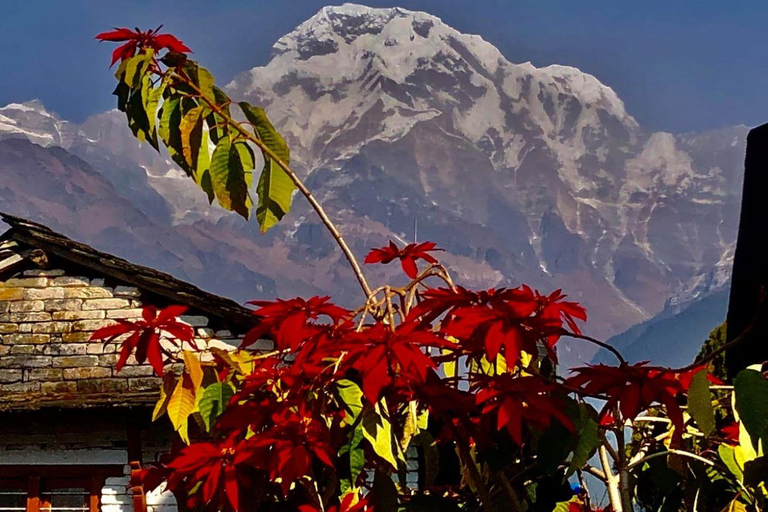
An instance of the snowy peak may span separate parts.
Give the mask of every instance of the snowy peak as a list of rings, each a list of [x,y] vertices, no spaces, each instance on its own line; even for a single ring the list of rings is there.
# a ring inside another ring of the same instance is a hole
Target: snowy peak
[[[266,105],[295,148],[296,160],[311,170],[336,159],[356,154],[362,146],[378,141],[393,142],[407,136],[418,125],[429,121],[452,133],[484,147],[497,168],[518,167],[531,148],[523,142],[526,135],[544,138],[552,152],[564,155],[563,166],[570,165],[595,148],[595,140],[611,138],[617,130],[627,144],[634,143],[638,126],[614,91],[590,75],[565,65],[537,68],[529,63],[512,64],[491,44],[476,35],[463,34],[429,14],[397,8],[381,9],[345,4],[339,7],[326,7],[275,44],[276,55],[267,65],[242,74],[226,87],[231,93]],[[573,190],[581,188],[579,183],[568,183]]]
[[[48,111],[40,100],[32,100],[24,103],[12,103],[0,108],[0,138],[21,137],[26,138],[33,142],[43,146],[64,145],[68,136],[68,122],[62,120],[55,114]]]

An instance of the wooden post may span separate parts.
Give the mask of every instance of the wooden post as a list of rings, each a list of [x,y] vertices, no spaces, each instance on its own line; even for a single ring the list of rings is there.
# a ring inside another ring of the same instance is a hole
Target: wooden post
[[[133,512],[147,512],[147,505],[145,491],[139,479],[141,473],[142,455],[140,428],[136,425],[129,425],[127,433],[128,437],[128,457],[131,473],[131,486],[132,494]]]
[[[40,477],[37,475],[32,475],[29,477],[28,490],[27,503],[26,512],[40,512]]]
[[[738,238],[736,247],[727,319],[727,341],[733,340],[752,324],[757,315],[763,289],[768,290],[768,254],[765,250],[768,233],[768,123],[750,131],[747,138],[747,143],[742,202]],[[768,360],[768,333],[765,320],[768,304],[764,304],[754,329],[741,343],[727,351],[725,360],[729,379],[733,379],[745,367]]]

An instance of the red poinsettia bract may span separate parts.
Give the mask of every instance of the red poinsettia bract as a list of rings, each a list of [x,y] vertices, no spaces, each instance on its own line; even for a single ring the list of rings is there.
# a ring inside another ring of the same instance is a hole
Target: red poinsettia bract
[[[329,297],[319,297],[315,296],[307,300],[300,298],[296,298],[288,300],[264,301],[252,301],[248,303],[259,307],[253,312],[259,319],[259,324],[248,332],[242,341],[241,348],[250,346],[265,336],[269,336],[275,340],[278,348],[296,350],[300,343],[317,332],[317,324],[310,323],[322,316],[329,317],[334,325],[338,325],[349,318],[351,313],[347,310],[329,302]]]
[[[424,300],[412,311],[412,317],[419,317],[430,322],[445,313],[441,326],[442,332],[460,340],[469,354],[483,352],[489,361],[494,361],[499,353],[503,354],[509,366],[516,365],[522,351],[532,354],[538,353],[538,342],[546,341],[545,347],[552,358],[556,357],[553,348],[563,331],[563,322],[576,332],[580,332],[575,320],[586,320],[586,310],[576,303],[563,301],[564,296],[558,291],[546,296],[525,285],[512,289],[493,289],[475,293],[462,288],[429,290],[423,294]]]
[[[151,48],[156,51],[166,49],[178,53],[191,53],[191,50],[177,38],[170,34],[158,34],[161,27],[153,30],[142,31],[137,28],[133,30],[126,28],[116,28],[112,31],[100,33],[95,38],[101,41],[120,42],[126,42],[113,51],[111,66],[118,61],[122,61],[133,57],[136,53],[136,51],[145,48]]]
[[[239,501],[238,468],[252,452],[245,449],[248,441],[240,441],[233,437],[229,437],[223,440],[207,442],[197,442],[182,449],[180,453],[164,467],[170,472],[167,478],[167,488],[173,492],[184,491],[180,494],[187,494],[199,483],[203,483],[197,491],[189,495],[187,505],[191,510],[201,506],[210,507],[215,510],[222,510],[221,505],[229,505],[230,510],[239,510]]]
[[[356,492],[349,492],[344,495],[339,504],[326,508],[326,512],[373,512],[373,507],[369,505],[367,498],[360,498]],[[313,505],[305,504],[298,507],[299,512],[321,512],[323,511]]]
[[[570,430],[575,429],[571,419],[563,413],[564,405],[563,401],[550,395],[557,390],[557,385],[536,376],[517,377],[507,374],[491,377],[484,377],[473,385],[479,390],[476,396],[476,403],[482,406],[482,414],[496,414],[496,430],[506,429],[512,438],[521,447],[523,443],[523,423],[528,424],[540,430],[544,430],[549,427],[553,418]]]
[[[346,363],[361,374],[363,393],[371,403],[376,403],[381,396],[383,390],[390,386],[402,391],[407,391],[413,385],[423,384],[426,380],[429,371],[437,367],[436,362],[421,350],[425,347],[454,348],[455,345],[441,338],[418,322],[405,322],[393,329],[381,323],[377,323],[358,332],[348,334],[343,350],[348,351]]]
[[[287,495],[292,484],[305,476],[310,475],[314,459],[333,467],[336,450],[330,443],[330,432],[324,420],[316,417],[303,405],[296,407],[286,407],[271,415],[272,426],[259,432],[249,440],[249,450],[252,454],[250,460],[259,467],[265,469],[273,482],[279,480],[283,493]]]
[[[408,277],[415,279],[418,275],[418,269],[416,261],[420,259],[432,264],[437,263],[437,260],[429,253],[443,250],[436,247],[435,242],[425,242],[408,244],[404,248],[400,249],[394,242],[390,241],[388,246],[372,249],[365,258],[364,263],[369,264],[378,263],[387,264],[396,259],[400,259],[402,268]]]
[[[605,417],[618,407],[623,420],[632,420],[655,403],[665,405],[668,416],[675,428],[675,436],[681,436],[684,426],[683,414],[677,400],[678,396],[685,393],[689,387],[693,373],[704,370],[699,368],[683,374],[660,368],[649,367],[647,361],[630,365],[625,363],[615,367],[601,364],[573,369],[572,372],[576,374],[566,381],[569,386],[577,388],[588,394],[606,395],[607,399],[601,416]]]
[[[106,344],[125,334],[132,333],[123,342],[115,371],[120,371],[135,348],[135,357],[138,363],[143,364],[147,359],[159,377],[163,375],[163,349],[161,345],[160,334],[165,332],[171,335],[176,340],[194,345],[194,330],[190,325],[180,322],[177,317],[184,314],[188,308],[184,306],[170,306],[159,311],[154,306],[145,306],[142,312],[142,320],[132,321],[121,319],[116,319],[116,324],[100,328],[91,335],[90,340],[105,340]]]

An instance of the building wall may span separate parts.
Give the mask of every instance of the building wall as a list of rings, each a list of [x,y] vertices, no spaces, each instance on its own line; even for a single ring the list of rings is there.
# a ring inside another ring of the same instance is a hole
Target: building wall
[[[141,317],[142,293],[138,288],[105,282],[104,278],[91,278],[68,274],[63,270],[27,270],[21,274],[0,283],[0,401],[33,395],[141,392],[159,388],[159,382],[148,365],[138,365],[132,356],[120,373],[114,371],[118,359],[119,341],[105,345],[101,342],[88,342],[95,329],[115,323],[115,319],[137,319]],[[240,338],[225,330],[214,330],[209,318],[197,314],[181,318],[196,328],[197,344],[202,348],[213,345],[230,348],[239,344]]]
[[[115,408],[92,410],[51,409],[42,407],[37,411],[18,411],[25,403],[61,395],[77,396],[86,401],[89,394],[112,394],[116,396],[159,390],[160,381],[148,365],[138,365],[132,356],[120,373],[115,371],[120,343],[88,342],[95,329],[115,323],[115,319],[138,319],[147,299],[141,290],[97,277],[87,277],[62,269],[48,270],[29,270],[0,282],[0,465],[51,465],[118,464],[124,466],[125,476],[107,479],[102,496],[102,511],[107,512],[124,512],[133,509],[127,478],[130,472],[128,465],[126,422],[141,418],[149,421],[152,410]],[[225,330],[217,330],[218,320],[199,315],[190,315],[181,319],[195,327],[198,347],[217,346],[228,349],[239,344],[240,338]],[[144,462],[151,461],[170,448],[172,434],[167,419],[163,419],[141,431]],[[172,495],[158,491],[147,494],[149,512],[176,512],[176,505]],[[271,349],[269,342],[259,348]]]

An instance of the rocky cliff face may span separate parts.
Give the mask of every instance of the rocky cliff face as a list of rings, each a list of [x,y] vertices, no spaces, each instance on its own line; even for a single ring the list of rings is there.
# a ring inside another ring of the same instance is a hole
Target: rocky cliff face
[[[265,105],[278,128],[286,134],[296,166],[340,224],[358,255],[390,238],[433,240],[447,249],[444,259],[471,286],[514,285],[523,281],[546,288],[562,287],[591,310],[590,332],[602,337],[617,333],[662,311],[671,298],[689,289],[689,301],[706,292],[700,285],[732,249],[736,234],[746,128],[740,127],[702,134],[645,133],[612,89],[575,68],[512,63],[481,37],[459,33],[432,15],[400,9],[375,9],[348,4],[324,9],[274,44],[275,55],[267,65],[243,73],[226,86],[230,95]],[[266,237],[256,238],[253,229],[214,206],[162,156],[137,145],[116,112],[107,112],[76,127],[47,114],[39,103],[0,108],[0,137],[24,137],[41,145],[60,146],[90,162],[126,198],[152,218],[217,253],[224,262],[238,262],[273,278],[278,294],[307,293],[358,294],[334,247],[300,198],[282,226]],[[367,269],[374,282],[389,275],[390,269]]]

